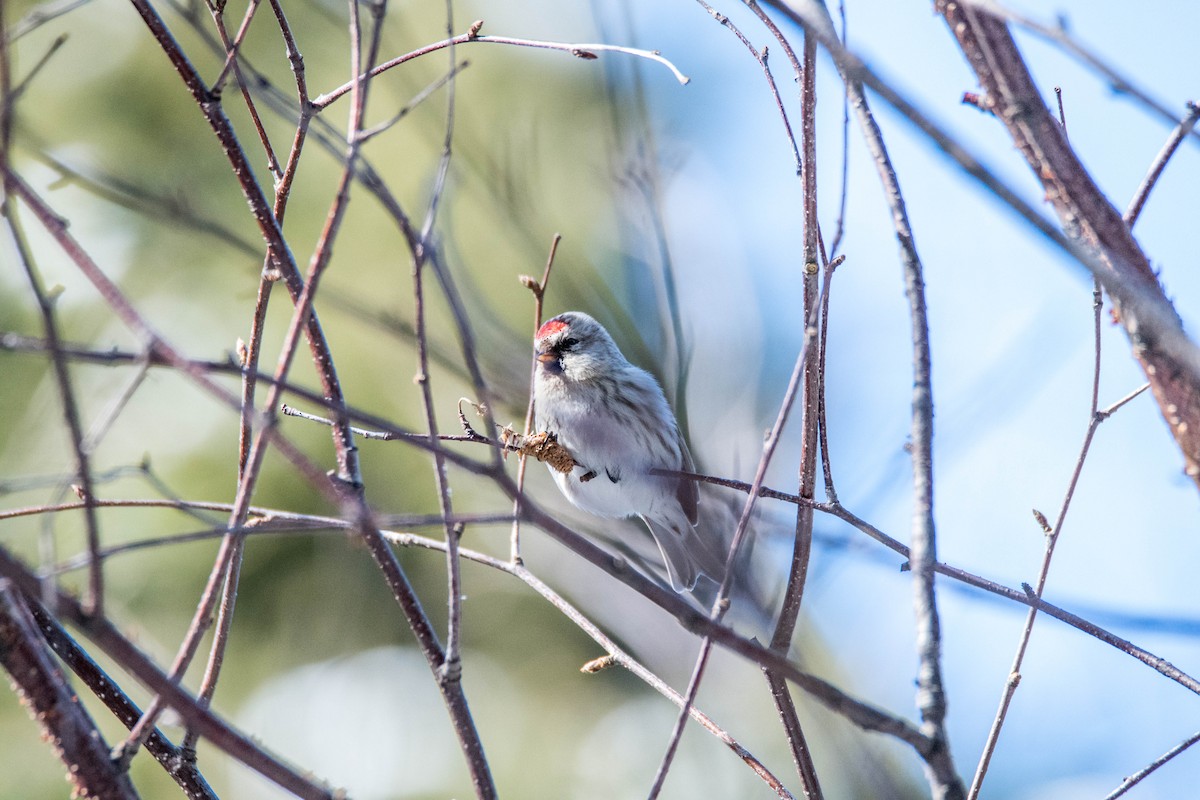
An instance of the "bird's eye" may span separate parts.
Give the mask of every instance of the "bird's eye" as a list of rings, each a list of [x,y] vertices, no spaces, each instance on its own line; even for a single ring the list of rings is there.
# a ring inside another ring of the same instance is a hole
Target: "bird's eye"
[[[571,337],[563,340],[562,345],[563,349],[572,349],[579,344],[578,339]]]

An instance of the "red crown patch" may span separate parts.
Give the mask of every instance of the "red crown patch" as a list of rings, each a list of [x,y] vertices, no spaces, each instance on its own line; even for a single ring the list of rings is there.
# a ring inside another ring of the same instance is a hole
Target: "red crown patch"
[[[558,319],[551,319],[543,324],[536,333],[535,339],[541,339],[558,332],[568,327],[568,324]]]

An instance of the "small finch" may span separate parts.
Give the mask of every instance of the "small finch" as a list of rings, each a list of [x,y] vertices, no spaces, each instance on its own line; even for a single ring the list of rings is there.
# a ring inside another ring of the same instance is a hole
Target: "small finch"
[[[674,416],[658,383],[650,374],[627,361],[607,331],[593,318],[581,312],[567,312],[548,320],[535,334],[538,365],[535,382],[536,429],[554,434],[577,463],[569,473],[550,470],[561,492],[578,508],[598,516],[610,518],[640,517],[647,525],[661,552],[671,586],[679,593],[693,588],[700,573],[720,582],[724,567],[716,546],[702,540],[696,530],[698,493],[695,481],[649,474],[652,469],[694,471],[693,463]]]

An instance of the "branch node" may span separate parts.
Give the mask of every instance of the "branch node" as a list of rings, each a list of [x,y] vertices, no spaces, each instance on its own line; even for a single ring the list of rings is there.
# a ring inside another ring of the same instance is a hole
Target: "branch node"
[[[588,661],[580,667],[580,672],[587,674],[595,674],[614,666],[618,664],[616,657],[611,654],[605,654],[607,655]]]
[[[988,95],[968,91],[963,93],[961,100],[962,104],[971,106],[986,114],[994,114],[993,103]]]

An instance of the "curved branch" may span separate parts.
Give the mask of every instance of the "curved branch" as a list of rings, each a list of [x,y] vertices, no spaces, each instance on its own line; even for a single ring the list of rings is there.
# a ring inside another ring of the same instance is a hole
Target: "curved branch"
[[[567,43],[500,36],[479,35],[478,31],[483,25],[483,21],[475,21],[468,32],[430,44],[377,65],[365,73],[366,77],[372,78],[395,67],[417,58],[446,48],[475,43],[488,43],[530,48],[555,50],[569,53],[574,56],[586,60],[595,60],[597,52],[617,52],[658,62],[669,69],[681,85],[687,85],[691,79],[681,72],[676,66],[657,51],[646,50],[616,45],[596,43]],[[352,81],[313,99],[312,106],[319,111],[349,92],[354,82]]]

